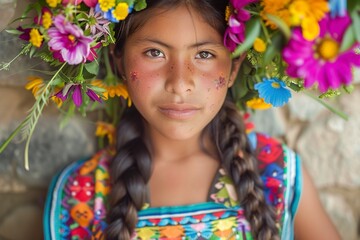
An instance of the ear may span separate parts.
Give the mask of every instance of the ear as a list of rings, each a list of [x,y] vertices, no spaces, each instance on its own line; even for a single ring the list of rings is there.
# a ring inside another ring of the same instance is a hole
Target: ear
[[[246,56],[246,52],[239,57],[235,59],[232,60],[232,67],[228,84],[229,89],[233,84],[236,79],[237,75],[241,65]]]

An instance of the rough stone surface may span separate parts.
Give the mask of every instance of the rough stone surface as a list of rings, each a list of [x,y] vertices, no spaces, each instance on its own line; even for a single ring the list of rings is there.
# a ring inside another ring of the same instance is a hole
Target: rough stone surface
[[[337,228],[342,238],[348,240],[354,240],[358,239],[357,236],[357,220],[358,220],[353,212],[353,210],[346,201],[343,196],[336,194],[323,192],[320,196],[324,207],[327,211],[334,224]]]
[[[315,182],[317,186],[324,186],[339,185],[347,187],[356,187],[360,186],[360,176],[358,173],[360,170],[360,147],[359,143],[360,141],[360,107],[358,104],[360,101],[360,92],[358,88],[353,95],[343,96],[342,102],[340,106],[343,111],[349,113],[350,117],[348,122],[331,113],[325,115],[320,117],[314,121],[305,129],[298,142],[298,150],[313,177],[317,179]]]
[[[283,136],[285,133],[286,126],[286,122],[283,116],[281,109],[278,109],[273,108],[269,109],[255,112],[251,115],[251,120],[255,125],[256,131],[262,132],[268,134],[272,136]]]
[[[306,95],[297,93],[293,93],[291,100],[288,105],[289,107],[290,114],[290,118],[295,119],[297,119],[303,121],[312,121],[318,117],[326,108],[318,102]]]

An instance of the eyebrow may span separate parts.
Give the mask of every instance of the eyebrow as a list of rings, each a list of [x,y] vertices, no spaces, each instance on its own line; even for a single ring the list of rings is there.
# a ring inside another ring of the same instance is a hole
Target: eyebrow
[[[198,48],[202,46],[208,45],[212,45],[218,47],[223,47],[223,44],[217,43],[219,42],[211,41],[212,40],[208,41],[197,42],[188,46],[187,48],[190,49],[194,48]],[[143,38],[135,41],[135,42],[139,42],[139,43],[143,41],[148,42],[154,43],[160,45],[169,49],[173,49],[174,47],[166,43],[161,41],[161,40],[149,38]]]

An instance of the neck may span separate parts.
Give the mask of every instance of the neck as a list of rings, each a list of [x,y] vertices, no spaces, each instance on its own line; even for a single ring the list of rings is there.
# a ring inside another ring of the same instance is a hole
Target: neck
[[[153,161],[177,161],[189,159],[193,156],[200,154],[209,154],[214,157],[218,157],[217,156],[215,148],[210,140],[209,136],[204,135],[204,140],[203,147],[201,142],[202,140],[201,133],[196,134],[190,138],[184,139],[170,139],[157,132],[154,130],[150,130],[145,132],[148,140],[146,144],[147,144],[151,154]]]

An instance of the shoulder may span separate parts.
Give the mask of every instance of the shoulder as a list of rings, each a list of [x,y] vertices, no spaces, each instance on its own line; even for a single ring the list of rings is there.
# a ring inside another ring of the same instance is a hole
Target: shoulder
[[[54,178],[49,188],[46,203],[44,214],[44,233],[45,239],[67,239],[73,237],[83,239],[93,235],[91,232],[95,229],[102,229],[102,220],[105,216],[106,196],[110,190],[109,183],[108,165],[112,155],[110,150],[101,150],[91,157],[77,161],[69,165],[58,173]]]

